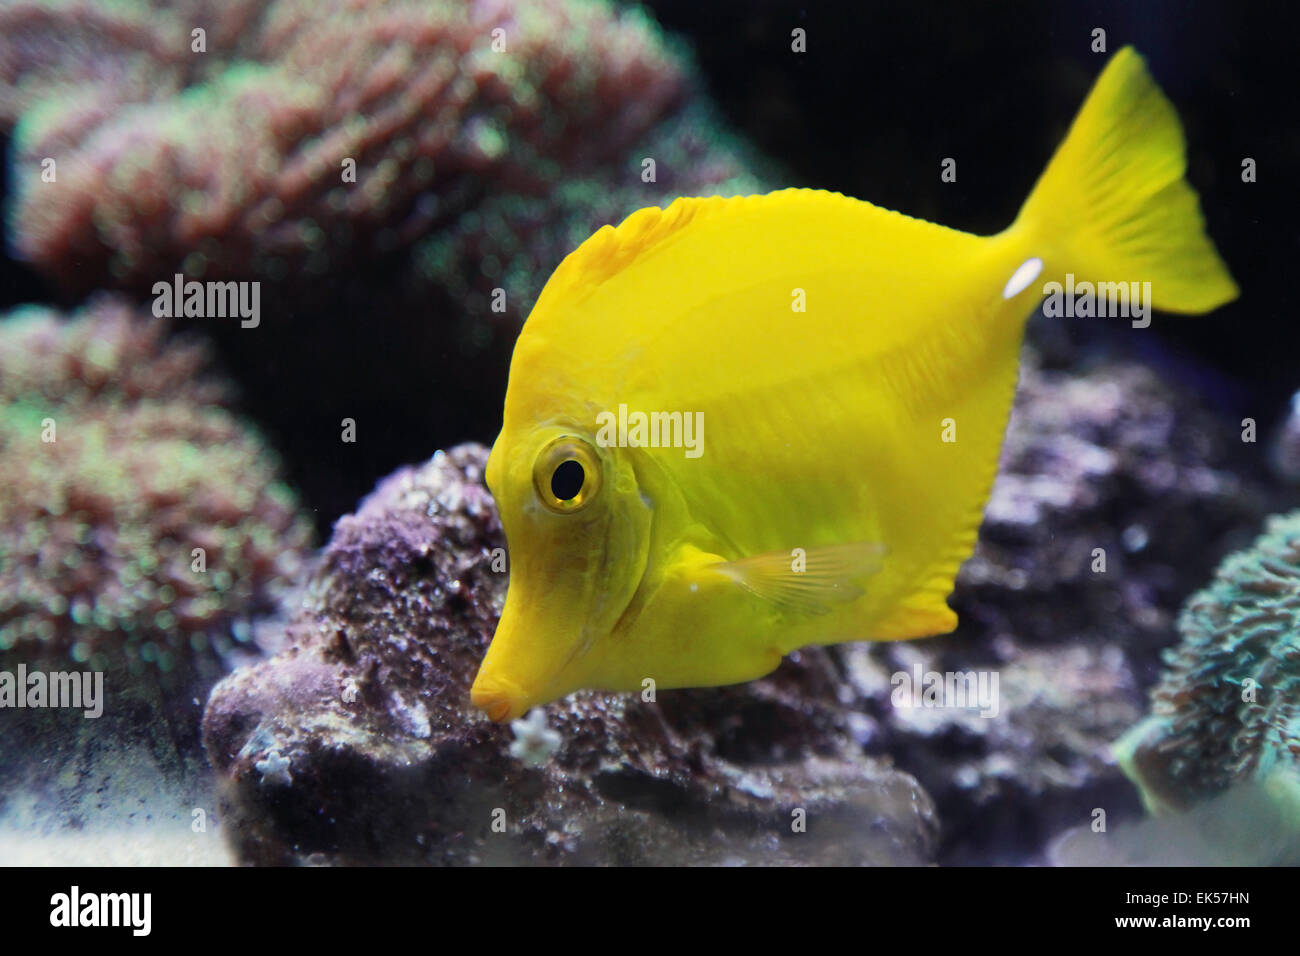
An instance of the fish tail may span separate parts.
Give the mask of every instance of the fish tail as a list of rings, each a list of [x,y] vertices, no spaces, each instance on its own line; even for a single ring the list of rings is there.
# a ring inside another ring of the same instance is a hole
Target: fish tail
[[[1027,199],[1012,229],[1049,243],[1049,269],[1091,282],[1149,282],[1149,305],[1176,313],[1205,313],[1237,297],[1239,289],[1206,233],[1197,195],[1185,179],[1186,145],[1176,111],[1148,73],[1143,58],[1130,46],[1117,52],[1098,79],[1065,138]]]

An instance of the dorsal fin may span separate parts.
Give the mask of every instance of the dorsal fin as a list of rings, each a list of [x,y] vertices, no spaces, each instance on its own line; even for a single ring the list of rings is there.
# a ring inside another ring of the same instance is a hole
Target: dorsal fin
[[[873,211],[880,216],[907,221],[945,235],[962,235],[953,230],[849,198],[838,192],[796,187],[766,193],[741,196],[684,197],[676,199],[665,208],[655,206],[642,208],[630,214],[617,227],[605,224],[563,260],[547,283],[537,303],[537,310],[549,299],[570,296],[571,304],[627,268],[644,255],[674,238],[690,226],[743,212],[748,207],[763,205],[771,207],[785,203],[799,203],[811,200],[832,203],[850,203]]]
[[[548,285],[570,290],[580,290],[584,287],[594,288],[625,268],[643,254],[659,245],[701,217],[716,215],[739,203],[763,199],[763,196],[728,197],[713,196],[705,198],[684,197],[674,200],[666,209],[655,206],[642,208],[630,214],[617,227],[604,225],[567,256],[556,270]]]

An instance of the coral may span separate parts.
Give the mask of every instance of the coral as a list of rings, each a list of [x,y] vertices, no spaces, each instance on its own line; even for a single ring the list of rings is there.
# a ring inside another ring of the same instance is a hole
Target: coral
[[[1210,585],[1189,598],[1177,622],[1183,641],[1165,653],[1166,670],[1151,694],[1151,714],[1115,745],[1122,767],[1141,790],[1145,804],[1155,812],[1177,812],[1243,784],[1255,782],[1288,810],[1293,830],[1300,837],[1300,511],[1269,519],[1265,533],[1248,549],[1229,555],[1218,569]]]
[[[501,528],[481,476],[487,449],[463,445],[386,478],[354,514],[341,519],[288,633],[288,648],[268,661],[238,669],[212,690],[203,721],[204,745],[222,780],[224,825],[241,862],[422,863],[519,862],[590,863],[913,863],[928,860],[937,830],[929,799],[911,777],[859,752],[830,658],[818,649],[801,653],[768,678],[734,688],[659,692],[655,698],[582,692],[542,708],[513,729],[492,724],[470,706],[468,688],[497,621],[506,585]]]
[[[31,658],[70,658],[98,669],[118,664],[138,673],[151,664],[164,673],[214,644],[224,647],[247,636],[247,618],[273,607],[279,593],[299,573],[311,533],[290,492],[277,479],[275,461],[256,434],[224,408],[224,388],[202,375],[205,353],[194,345],[164,344],[162,324],[138,319],[124,304],[99,299],[71,322],[44,308],[27,307],[0,321],[0,650]],[[196,565],[195,548],[203,549],[204,568]]]
[[[22,115],[15,134],[18,197],[9,215],[16,249],[40,268],[75,288],[114,284],[140,289],[179,270],[194,278],[276,279],[301,272],[308,280],[408,244],[491,193],[545,196],[574,172],[614,159],[675,106],[684,93],[684,68],[639,10],[615,11],[602,2],[547,0],[525,4],[415,0],[279,0],[262,11],[239,5],[240,31],[217,26],[207,53],[190,53],[190,29],[213,5],[191,4],[167,14],[137,1],[91,18],[104,21],[101,32],[76,23],[84,3],[22,3],[3,14],[8,28],[0,45],[0,116]],[[57,182],[41,182],[40,160],[57,160]],[[355,182],[344,176],[346,161],[355,162]]]
[[[560,734],[550,729],[546,722],[546,713],[539,707],[525,717],[512,722],[511,727],[516,739],[510,746],[510,754],[518,759],[537,766],[543,766],[559,748],[563,741]]]
[[[26,111],[42,101],[64,97],[79,101],[81,111],[97,104],[101,109],[118,104],[171,95],[180,87],[188,54],[187,33],[177,19],[147,3],[120,0],[109,5],[88,0],[54,0],[50,2],[15,0],[0,8],[0,120],[6,125],[14,124]],[[92,119],[85,115],[79,122],[88,123]],[[71,119],[76,109],[65,114]]]

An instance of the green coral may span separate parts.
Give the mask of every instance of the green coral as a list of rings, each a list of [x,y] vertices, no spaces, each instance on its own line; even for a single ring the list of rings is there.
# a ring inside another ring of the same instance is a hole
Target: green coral
[[[1166,669],[1152,693],[1152,713],[1116,743],[1116,754],[1125,773],[1138,785],[1147,808],[1156,813],[1180,812],[1219,795],[1245,788],[1260,790],[1271,800],[1285,826],[1300,835],[1300,515],[1300,511],[1270,519],[1265,533],[1249,548],[1225,558],[1209,587],[1190,597],[1178,619],[1182,642],[1165,653]]]
[[[123,664],[137,673],[151,665],[167,673],[197,653],[247,638],[247,617],[267,610],[302,566],[311,531],[259,437],[224,407],[224,388],[201,375],[206,357],[196,345],[164,344],[162,323],[139,320],[125,307],[103,299],[70,323],[48,309],[26,308],[0,321],[0,653],[27,658],[69,657],[97,668]]]

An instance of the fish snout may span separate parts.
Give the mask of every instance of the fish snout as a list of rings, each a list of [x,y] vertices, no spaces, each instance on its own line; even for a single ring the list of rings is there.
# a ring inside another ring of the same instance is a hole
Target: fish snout
[[[529,698],[513,682],[497,678],[484,678],[480,672],[473,685],[470,692],[472,704],[486,715],[493,722],[502,723],[517,719],[531,706]]]

